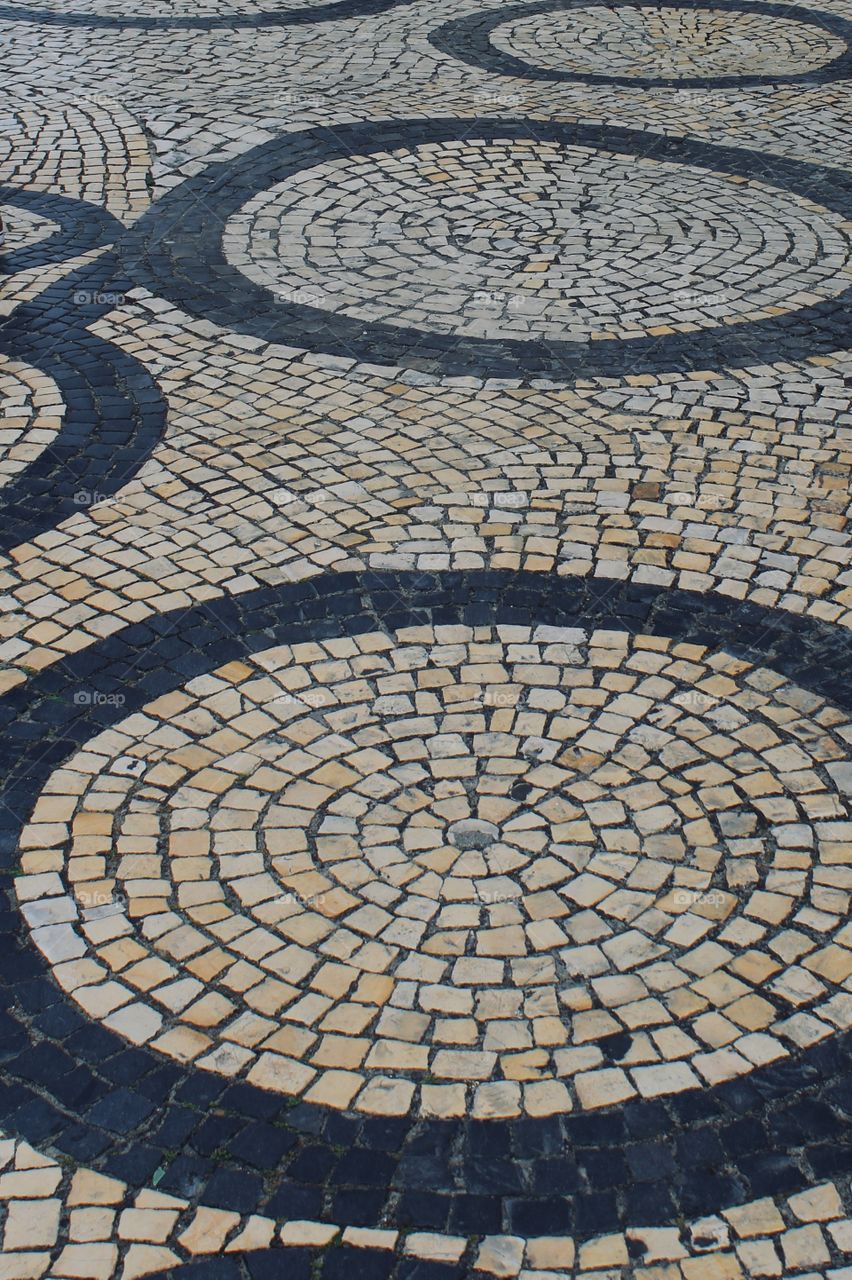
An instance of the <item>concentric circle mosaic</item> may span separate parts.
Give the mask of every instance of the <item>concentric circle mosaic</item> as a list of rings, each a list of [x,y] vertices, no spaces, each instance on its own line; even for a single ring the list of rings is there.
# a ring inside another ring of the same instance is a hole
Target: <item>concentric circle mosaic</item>
[[[762,167],[746,152],[628,130],[519,121],[444,121],[345,126],[288,135],[227,163],[212,165],[162,199],[125,239],[124,258],[137,280],[197,316],[266,340],[283,342],[340,358],[392,364],[434,373],[528,378],[548,375],[568,383],[582,376],[709,366],[835,350],[849,322],[848,179],[844,173],[777,161],[767,187]],[[180,226],[178,237],[160,235],[161,224]]]
[[[18,1134],[51,1124],[59,1149],[139,1188],[156,1171],[160,1192],[270,1214],[357,1225],[365,1220],[457,1233],[574,1234],[583,1241],[639,1220],[664,1225],[760,1194],[767,1182],[731,1116],[750,1107],[749,1145],[775,1131],[779,1098],[796,1135],[776,1142],[772,1177],[801,1186],[802,1168],[824,1169],[826,1122],[848,1074],[850,1009],[837,968],[846,950],[842,927],[835,839],[844,847],[849,692],[834,628],[711,596],[552,581],[540,574],[335,575],[277,591],[261,590],[134,625],[5,698],[27,710],[2,733],[0,751],[15,759],[3,798],[7,833],[31,794],[15,892],[30,940],[0,956],[0,980],[15,985],[1,1113]],[[673,782],[696,761],[641,780],[637,745],[651,758],[664,749],[634,728],[669,734],[676,750],[699,750],[687,823],[661,824],[655,797],[634,788],[666,782],[673,811],[685,801]],[[671,1003],[675,986],[644,998],[618,983],[647,980],[654,965],[680,971],[704,1011]],[[456,753],[417,749],[420,717],[489,715],[489,727],[446,722],[427,741],[457,735]],[[438,1077],[437,1066],[487,1053],[515,1074]],[[583,760],[528,752],[543,739],[576,749],[587,733],[626,737],[602,765],[603,742],[582,741]],[[379,827],[385,806],[403,814],[396,831],[415,881],[403,882]],[[724,733],[738,745],[721,756],[742,793],[730,807],[710,774]],[[598,938],[555,945],[543,930],[570,928],[595,916],[607,925]],[[611,959],[609,971],[569,971],[562,953],[586,946]],[[438,1024],[506,1037],[488,1047],[435,1040]],[[554,731],[560,690],[585,727],[572,741]],[[635,1180],[650,1142],[672,1169],[667,1179]],[[571,779],[571,811],[555,811],[551,769]],[[689,847],[680,859],[660,842],[685,831],[715,848]],[[639,935],[667,955],[626,960]],[[604,895],[591,902],[569,899],[592,875]],[[551,885],[527,883],[531,870],[562,863]],[[618,1030],[596,1026],[575,1037],[582,1014],[612,1019]],[[321,1024],[339,1016],[367,1018],[367,1031]],[[731,1152],[733,1175],[712,1172],[720,1145]],[[637,914],[616,905],[624,893],[649,895]],[[470,1011],[429,1005],[434,997],[475,1001]],[[434,1061],[428,1073],[403,1056],[425,1048]],[[483,735],[503,735],[512,753],[484,749]],[[563,1063],[562,1076],[540,1070],[541,1051]],[[655,852],[623,850],[625,829]],[[565,861],[569,833],[577,855],[592,854],[584,866]],[[766,803],[798,805],[763,822]],[[362,1064],[338,1060],[365,1039]],[[660,1024],[646,1017],[656,997],[667,1013]],[[446,937],[464,932],[470,943],[460,955]],[[30,726],[53,725],[47,750]],[[652,911],[667,915],[666,931],[650,929]],[[450,861],[443,871],[422,861],[437,852]],[[539,1037],[531,1047],[513,1043],[521,1029]],[[770,1007],[777,1022],[744,1026]],[[526,824],[513,808],[526,785]],[[476,921],[441,914],[476,907]],[[534,849],[536,833],[552,841],[547,854]],[[792,957],[790,938],[813,944]],[[774,754],[796,743],[806,757]],[[620,1195],[600,1197],[615,1176]],[[393,1049],[389,1066],[368,1058]],[[521,928],[524,955],[508,940]],[[755,740],[761,726],[782,741]],[[346,1112],[337,1099],[354,1085]]]
[[[763,74],[770,77],[792,67],[798,75],[819,69],[846,52],[844,41],[821,28],[758,12],[733,13],[727,9],[596,7],[536,14],[498,26],[492,34],[492,45],[510,55],[529,49],[529,61],[537,66],[564,73],[608,74],[623,79],[691,79]]]
[[[474,141],[417,147],[409,152],[356,156],[309,168],[250,201],[226,226],[222,244],[227,258],[255,282],[282,297],[353,317],[444,334],[499,338],[593,341],[663,332],[689,332],[775,316],[839,295],[852,284],[852,224],[803,199],[789,198],[780,206],[777,191],[734,175],[717,177],[693,166],[609,155],[599,150],[522,140],[506,144],[497,139],[490,145]]]
[[[522,1084],[534,1113],[696,1088],[785,1055],[805,1008],[842,1022],[852,961],[845,926],[852,822],[841,790],[852,727],[848,715],[779,676],[726,654],[656,638],[567,628],[448,628],[275,649],[201,678],[89,742],[49,782],[21,842],[26,865],[59,872],[33,880],[49,897],[23,908],[33,924],[72,919],[86,953],[56,965],[55,975],[89,1013],[130,1038],[197,1065],[335,1106],[371,1109],[381,1089],[394,1109],[406,1110],[421,1079],[424,1111],[457,1115],[471,1093],[474,1115],[519,1114]]]
[[[765,3],[664,0],[663,4],[629,3],[622,0],[564,0],[560,3],[518,4],[452,20],[431,34],[435,46],[483,69],[524,79],[653,87],[741,88],[783,82],[819,83],[849,76],[851,25],[840,14],[792,6]]]

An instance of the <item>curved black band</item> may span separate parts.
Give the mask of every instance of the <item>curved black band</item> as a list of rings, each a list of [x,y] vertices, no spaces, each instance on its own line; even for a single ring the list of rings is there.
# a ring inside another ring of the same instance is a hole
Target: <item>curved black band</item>
[[[17,207],[58,224],[57,230],[32,245],[6,252],[0,250],[0,274],[11,275],[27,269],[41,267],[68,259],[114,242],[123,229],[117,219],[102,207],[79,199],[16,187],[0,186],[0,205]]]
[[[306,25],[350,18],[371,16],[411,2],[411,0],[329,0],[329,2],[311,7],[267,11],[254,14],[216,14],[207,16],[173,15],[162,16],[90,14],[59,11],[6,4],[0,6],[0,22],[28,22],[44,26],[88,28],[102,30],[182,30],[199,31],[264,29]]]
[[[782,4],[759,3],[752,0],[542,0],[538,3],[514,4],[452,20],[433,31],[428,38],[434,47],[477,68],[496,74],[534,81],[612,85],[639,88],[687,88],[691,89],[748,88],[764,85],[803,84],[815,85],[849,78],[852,72],[852,23],[833,13]],[[847,45],[843,52],[822,66],[798,73],[783,74],[650,77],[597,73],[544,68],[497,48],[490,41],[495,29],[525,18],[541,14],[570,13],[588,8],[673,10],[702,11],[756,15],[787,20],[815,27],[839,37]]]
[[[852,287],[825,301],[776,317],[661,336],[591,341],[494,339],[447,335],[360,319],[278,298],[225,260],[221,239],[223,226],[250,198],[304,169],[344,157],[413,148],[422,144],[465,139],[499,140],[534,139],[571,146],[608,150],[763,182],[818,203],[848,218],[852,213],[852,175],[842,171],[738,149],[618,127],[475,118],[370,122],[287,134],[232,160],[212,165],[166,194],[129,232],[120,246],[127,272],[139,282],[193,315],[257,338],[345,358],[456,376],[551,378],[568,383],[586,377],[687,371],[790,360],[852,347]]]
[[[805,1052],[716,1087],[590,1113],[511,1121],[426,1121],[341,1114],[177,1065],[92,1023],[59,989],[12,908],[0,918],[0,1053],[0,1120],[7,1131],[46,1144],[140,1187],[161,1166],[159,1189],[192,1195],[215,1207],[354,1224],[392,1224],[472,1233],[571,1234],[584,1238],[630,1226],[664,1224],[802,1186],[849,1170],[852,1103],[852,1037],[840,1034]],[[656,634],[740,652],[850,709],[849,635],[818,621],[722,597],[624,584],[482,570],[436,575],[398,573],[326,576],[293,586],[266,589],[151,618],[59,663],[0,699],[0,765],[6,780],[0,801],[2,864],[13,866],[19,831],[49,773],[101,729],[202,672],[276,644],[429,623],[578,625]],[[74,695],[87,688],[105,696],[80,706]],[[125,702],[113,706],[108,694],[121,692]]]
[[[32,303],[22,304],[0,323],[0,353],[34,366],[53,379],[61,393],[65,408],[60,430],[31,463],[0,489],[0,551],[8,551],[115,493],[130,480],[165,432],[166,408],[162,395],[148,370],[132,356],[90,332],[86,326],[110,310],[130,285],[117,273],[115,256],[107,253],[88,266],[71,273],[44,290]]]

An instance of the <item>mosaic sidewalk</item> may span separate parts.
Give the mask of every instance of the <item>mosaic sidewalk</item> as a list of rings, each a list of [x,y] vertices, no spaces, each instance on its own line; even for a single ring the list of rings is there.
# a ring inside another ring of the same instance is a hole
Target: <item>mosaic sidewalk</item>
[[[852,0],[787,5],[759,0],[157,0],[13,0],[0,8],[0,639],[0,1280],[852,1280],[852,552]]]

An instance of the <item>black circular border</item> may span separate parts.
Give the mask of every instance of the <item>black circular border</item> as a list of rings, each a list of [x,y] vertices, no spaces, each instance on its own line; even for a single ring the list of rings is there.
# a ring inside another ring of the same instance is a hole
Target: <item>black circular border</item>
[[[289,1218],[319,1218],[345,1225],[392,1225],[467,1234],[572,1234],[581,1239],[632,1226],[667,1225],[767,1195],[785,1194],[849,1170],[852,1108],[852,1035],[839,1033],[807,1051],[719,1086],[590,1112],[504,1122],[367,1117],[300,1103],[165,1060],[90,1022],[59,988],[12,904],[0,917],[0,1118],[5,1129],[141,1187],[163,1167],[157,1187],[217,1207]],[[739,652],[852,709],[848,635],[825,623],[723,597],[625,584],[483,570],[448,574],[344,574],[218,600],[139,623],[60,663],[0,699],[0,763],[6,780],[0,801],[0,865],[12,871],[19,832],[47,776],[95,733],[214,666],[280,643],[432,623],[581,625],[662,635]],[[74,698],[82,687],[105,697],[81,707]]]
[[[502,9],[482,12],[450,21],[430,33],[429,40],[435,48],[481,70],[525,80],[641,88],[721,89],[791,84],[820,84],[849,78],[852,74],[852,22],[829,12],[779,4],[764,4],[751,0],[543,0],[532,4],[511,4]],[[829,31],[845,41],[845,51],[821,67],[797,74],[672,77],[637,77],[565,71],[543,68],[493,46],[490,39],[493,30],[517,19],[544,13],[567,12],[591,8],[623,9],[651,8],[656,12],[667,9],[719,11],[783,18]]]
[[[196,317],[260,339],[350,360],[413,369],[432,374],[526,379],[544,377],[566,382],[591,377],[690,371],[806,358],[852,347],[852,286],[831,299],[777,317],[671,335],[589,341],[489,339],[444,335],[363,320],[279,299],[225,260],[221,232],[228,218],[259,192],[311,166],[353,155],[366,155],[443,141],[531,139],[629,154],[759,181],[807,198],[847,218],[852,215],[852,175],[843,171],[745,150],[619,127],[569,124],[523,119],[448,119],[372,121],[289,133],[231,160],[214,164],[169,192],[145,214],[119,245],[127,272],[141,284]]]
[[[16,250],[0,249],[0,274],[8,275],[58,262],[110,244],[123,229],[117,219],[102,207],[80,199],[17,187],[0,185],[0,205],[17,207],[58,224],[55,231],[33,244]]]
[[[92,28],[96,29],[177,30],[209,31],[283,28],[357,17],[368,17],[412,2],[412,0],[331,0],[327,3],[310,8],[261,12],[256,14],[216,14],[206,17],[186,15],[165,16],[88,14],[58,11],[0,3],[0,22],[27,22],[45,26]]]
[[[471,1260],[463,1259],[454,1264],[399,1253],[402,1237],[394,1249],[355,1246],[337,1240],[329,1247],[273,1246],[264,1250],[252,1250],[194,1259],[175,1264],[168,1270],[146,1276],[146,1280],[468,1280],[474,1274],[481,1280],[489,1280],[494,1274],[474,1271]],[[605,1275],[611,1280],[612,1272]]]
[[[56,381],[66,407],[59,431],[40,453],[0,489],[0,554],[57,526],[61,521],[112,495],[129,482],[165,432],[166,405],[158,386],[144,364],[114,344],[96,336],[88,326],[112,309],[110,298],[127,292],[133,286],[123,278],[115,253],[108,252],[44,288],[32,301],[19,304],[0,321],[0,353],[34,366]],[[55,232],[32,246],[0,255],[0,270],[9,274],[57,263],[112,243],[124,232],[120,223],[104,209],[82,200],[12,187],[0,187],[0,204],[18,206],[60,224]]]

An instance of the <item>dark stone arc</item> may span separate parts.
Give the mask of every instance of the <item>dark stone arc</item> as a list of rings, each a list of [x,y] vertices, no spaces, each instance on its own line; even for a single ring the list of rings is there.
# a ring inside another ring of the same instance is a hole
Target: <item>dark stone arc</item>
[[[147,1280],[463,1280],[471,1275],[471,1265],[463,1260],[455,1264],[400,1255],[399,1251],[339,1244],[327,1249],[288,1246],[201,1258],[173,1265],[171,1269],[151,1275]]]
[[[337,1245],[328,1250],[290,1246],[258,1250],[191,1260],[150,1276],[148,1280],[463,1280],[471,1274],[471,1265],[463,1260],[456,1264],[426,1260],[382,1249]]]
[[[0,186],[0,205],[17,207],[58,224],[57,230],[33,245],[6,252],[0,249],[0,273],[10,275],[27,269],[41,267],[74,257],[87,251],[113,243],[123,229],[118,220],[103,207],[79,199],[16,187]]]
[[[76,13],[7,4],[0,5],[0,22],[26,22],[45,26],[105,29],[166,30],[189,30],[196,31],[264,29],[306,25],[350,18],[371,16],[411,2],[411,0],[330,0],[320,5],[290,10],[273,10],[252,14],[216,14],[207,16],[175,15],[164,17],[128,14],[118,15]]]
[[[217,1207],[362,1225],[378,1222],[465,1234],[573,1234],[581,1239],[631,1226],[672,1224],[766,1195],[786,1193],[849,1170],[852,1106],[852,1034],[838,1034],[810,1049],[722,1085],[591,1112],[503,1122],[367,1117],[302,1103],[168,1061],[91,1022],[56,983],[12,904],[0,917],[0,1118],[5,1129],[141,1187],[165,1165],[158,1187]],[[95,733],[201,673],[276,644],[429,623],[578,625],[661,635],[733,651],[780,672],[848,709],[852,707],[848,667],[850,638],[824,622],[717,596],[614,582],[484,570],[441,574],[395,573],[340,574],[214,601],[150,618],[66,659],[0,698],[0,856],[8,887],[20,829],[48,775]]]
[[[232,160],[214,164],[165,195],[125,236],[119,246],[129,276],[190,314],[263,340],[351,359],[455,376],[548,377],[569,383],[579,378],[687,371],[798,359],[852,347],[852,287],[819,303],[776,317],[661,336],[590,341],[463,337],[369,321],[281,299],[224,260],[220,227],[253,196],[309,167],[346,156],[366,155],[443,141],[529,139],[628,154],[750,179],[809,199],[847,218],[852,214],[852,178],[847,172],[745,150],[621,127],[558,123],[523,119],[444,119],[360,123],[288,134]]]
[[[762,4],[753,0],[542,0],[531,4],[514,4],[452,20],[430,33],[429,40],[435,48],[481,70],[524,80],[644,88],[684,88],[693,89],[740,88],[789,84],[819,84],[847,79],[852,75],[852,23],[836,14],[777,3]],[[669,77],[633,76],[551,69],[539,66],[497,48],[490,41],[495,29],[525,17],[548,13],[569,13],[590,8],[622,9],[717,11],[780,18],[819,28],[840,37],[846,44],[844,52],[820,67],[798,73],[771,75],[729,75]]]
[[[22,304],[0,323],[0,352],[34,366],[55,380],[66,408],[58,433],[25,468],[0,489],[0,553],[37,537],[66,518],[114,494],[127,484],[165,433],[166,405],[154,378],[139,360],[89,331],[87,325],[113,309],[112,297],[123,294],[131,285],[121,279],[114,254],[105,254],[87,267],[80,268],[44,290],[32,303]]]

